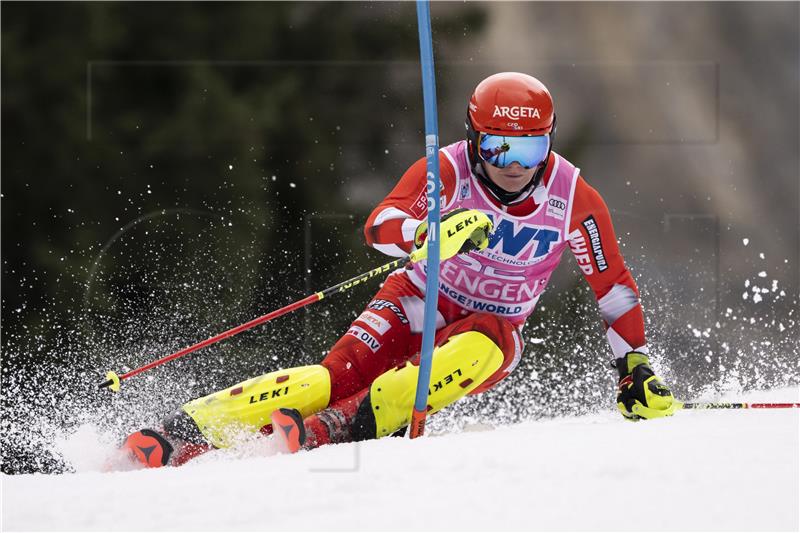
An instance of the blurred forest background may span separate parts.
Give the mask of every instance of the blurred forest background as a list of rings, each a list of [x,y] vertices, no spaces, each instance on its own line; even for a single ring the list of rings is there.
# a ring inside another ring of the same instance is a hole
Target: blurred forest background
[[[19,2],[2,4],[2,406],[3,472],[68,470],[52,443],[55,435],[85,423],[97,424],[117,435],[154,421],[186,400],[276,368],[317,362],[377,289],[377,283],[294,314],[126,382],[119,396],[95,391],[107,370],[126,371],[382,263],[387,259],[364,246],[361,228],[368,214],[410,164],[424,155],[422,100],[414,3],[234,3]],[[610,206],[625,257],[640,286],[656,363],[681,397],[799,383],[800,137],[800,4],[759,2],[489,3],[437,3],[432,6],[441,143],[463,139],[466,104],[475,84],[490,73],[512,69],[536,75],[553,93],[560,125],[555,150],[574,162]],[[516,375],[490,393],[461,403],[433,422],[444,427],[501,413],[506,421],[610,408],[614,377],[594,298],[567,256],[526,329],[527,353]]]

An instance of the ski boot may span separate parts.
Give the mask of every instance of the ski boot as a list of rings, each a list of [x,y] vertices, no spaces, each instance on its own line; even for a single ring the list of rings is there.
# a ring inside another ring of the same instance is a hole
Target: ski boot
[[[128,436],[123,443],[120,449],[129,451],[135,459],[145,467],[150,468],[165,466],[169,464],[169,460],[174,450],[174,448],[166,438],[154,430],[148,429],[143,429]]]
[[[151,429],[143,429],[128,436],[119,449],[127,453],[134,463],[149,468],[168,466],[178,466],[214,448],[205,439],[189,416],[183,410],[179,410],[167,418],[159,431]]]
[[[281,450],[291,453],[296,453],[305,445],[307,436],[301,413],[297,409],[287,408],[282,408],[273,412],[271,416],[273,433],[276,435]]]
[[[298,409],[280,408],[271,414],[273,432],[276,436],[279,448],[284,452],[294,453],[302,449],[309,450],[323,445],[358,441],[374,438],[374,418],[370,414],[371,405],[368,398],[368,390],[364,390],[304,419]],[[373,430],[364,429],[371,425]]]

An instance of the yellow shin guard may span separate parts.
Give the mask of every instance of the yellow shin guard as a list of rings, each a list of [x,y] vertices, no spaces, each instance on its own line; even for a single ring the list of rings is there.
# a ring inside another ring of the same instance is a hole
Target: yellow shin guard
[[[285,407],[298,409],[304,417],[311,415],[327,407],[329,403],[331,388],[329,371],[321,365],[313,365],[276,371],[253,378],[226,389],[192,401],[181,407],[192,418],[206,439],[216,447],[223,448],[232,445],[235,434],[243,432],[255,432],[271,422],[270,416],[275,410]]]
[[[453,403],[476,388],[500,368],[504,358],[500,348],[484,334],[477,332],[466,332],[452,337],[442,346],[435,349],[433,353],[431,377],[428,399],[428,414],[432,414]],[[388,435],[409,424],[415,397],[419,368],[410,364],[384,372],[373,383],[370,390],[371,407],[375,418],[377,438]]]

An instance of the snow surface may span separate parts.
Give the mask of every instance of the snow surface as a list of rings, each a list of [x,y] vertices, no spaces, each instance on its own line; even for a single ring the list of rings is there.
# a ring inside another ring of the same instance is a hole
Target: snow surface
[[[395,529],[506,530],[797,530],[800,525],[800,409],[775,410],[683,411],[668,419],[631,423],[612,412],[574,418],[533,421],[505,427],[428,437],[417,441],[397,438],[328,447],[295,455],[275,455],[267,438],[252,442],[236,450],[210,453],[182,467],[110,473],[98,473],[101,445],[86,427],[64,446],[80,472],[74,474],[2,476],[3,530],[253,530],[316,529],[350,530]],[[748,401],[800,401],[800,388],[747,394]]]

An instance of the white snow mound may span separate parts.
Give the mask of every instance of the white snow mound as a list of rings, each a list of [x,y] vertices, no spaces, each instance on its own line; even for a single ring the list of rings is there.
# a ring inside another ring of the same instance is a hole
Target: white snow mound
[[[2,476],[3,530],[271,530],[304,529],[358,530],[389,529],[512,530],[797,530],[800,522],[800,409],[683,411],[668,419],[629,423],[616,413],[532,422],[486,431],[452,434],[413,441],[397,438],[327,447],[294,455],[271,455],[268,446],[253,447],[241,458],[216,451],[182,467],[112,473],[86,472],[74,474]],[[785,389],[747,395],[747,401],[800,402],[800,389]]]

